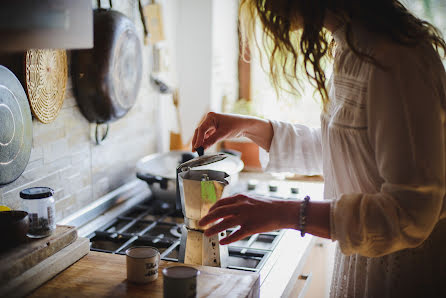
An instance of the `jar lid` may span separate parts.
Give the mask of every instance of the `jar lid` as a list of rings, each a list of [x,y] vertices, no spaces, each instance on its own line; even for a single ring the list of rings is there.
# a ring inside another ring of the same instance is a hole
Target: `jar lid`
[[[47,198],[53,196],[54,192],[54,190],[48,187],[31,187],[33,188],[28,188],[21,191],[19,196],[23,199],[38,199]]]

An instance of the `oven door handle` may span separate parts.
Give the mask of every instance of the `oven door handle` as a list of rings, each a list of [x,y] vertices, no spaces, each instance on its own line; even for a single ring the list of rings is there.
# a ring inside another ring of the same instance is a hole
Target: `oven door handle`
[[[168,187],[168,179],[163,177],[144,173],[138,173],[136,174],[137,178],[138,178],[148,183],[150,186],[154,184],[159,183],[161,189],[166,190]]]

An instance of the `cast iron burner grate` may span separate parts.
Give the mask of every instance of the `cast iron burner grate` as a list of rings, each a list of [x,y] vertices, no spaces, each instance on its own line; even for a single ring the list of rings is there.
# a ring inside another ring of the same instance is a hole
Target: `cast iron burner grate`
[[[94,251],[117,254],[125,254],[126,249],[135,246],[151,246],[155,247],[160,251],[162,259],[166,261],[178,262],[179,248],[183,218],[173,217],[174,211],[171,205],[152,199],[148,199],[130,209],[88,236],[91,242],[91,250]],[[255,272],[260,270],[276,246],[283,233],[282,231],[275,231],[273,232],[256,234],[229,245],[229,264],[228,268]]]

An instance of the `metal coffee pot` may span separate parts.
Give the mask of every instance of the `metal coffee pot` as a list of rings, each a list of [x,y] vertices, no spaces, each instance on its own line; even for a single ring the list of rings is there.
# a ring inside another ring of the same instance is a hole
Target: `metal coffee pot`
[[[226,173],[221,171],[209,170],[194,170],[192,166],[196,165],[201,166],[202,162],[217,161],[225,156],[217,153],[217,155],[203,156],[180,165],[178,173],[178,187],[185,224],[182,228],[182,232],[179,255],[179,261],[186,264],[201,265],[219,267],[227,267],[228,251],[228,247],[219,245],[219,239],[226,237],[226,232],[222,232],[216,235],[210,237],[204,236],[204,230],[208,227],[202,227],[198,225],[198,221],[207,214],[212,205],[214,204],[225,195],[225,189],[229,182],[230,176]]]

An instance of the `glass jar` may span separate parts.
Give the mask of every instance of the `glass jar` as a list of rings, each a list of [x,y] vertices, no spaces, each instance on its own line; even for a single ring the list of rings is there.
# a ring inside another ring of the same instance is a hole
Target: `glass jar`
[[[29,216],[29,230],[27,236],[33,238],[42,238],[51,235],[56,228],[55,217],[55,202],[53,197],[54,191],[53,189],[46,187],[34,187],[25,189],[20,192],[20,197],[24,200],[23,202],[24,210],[28,212]]]

